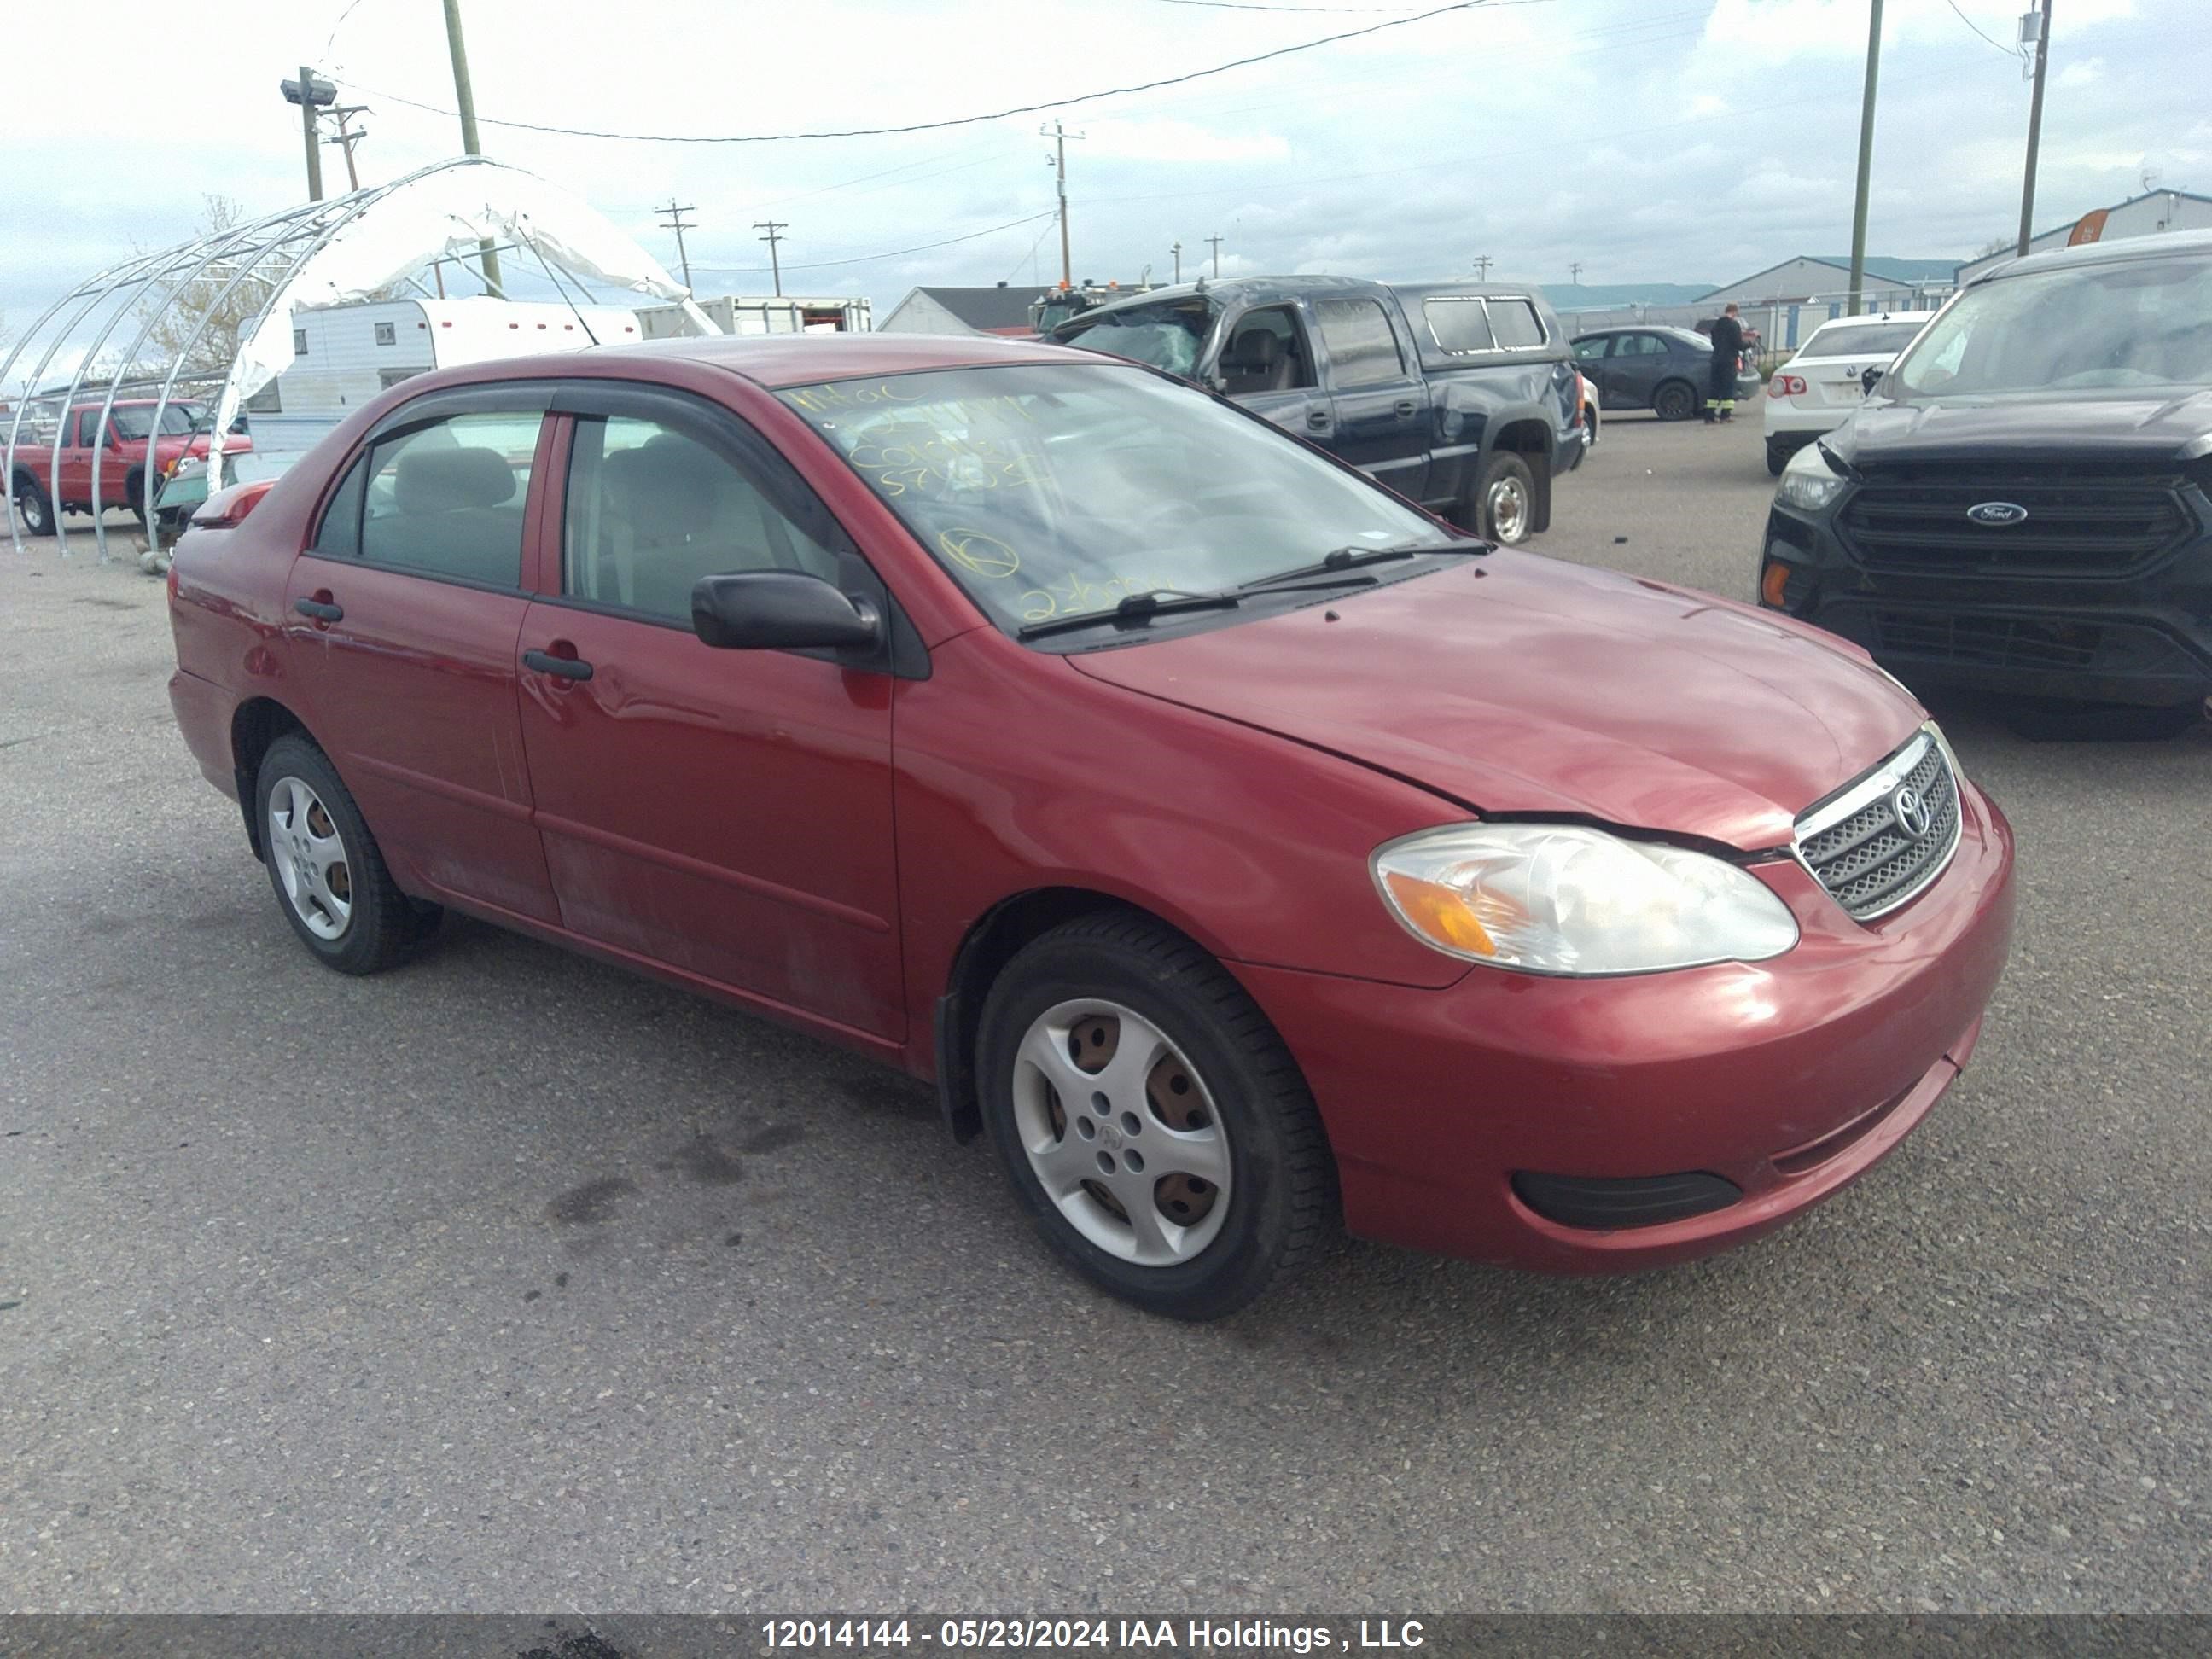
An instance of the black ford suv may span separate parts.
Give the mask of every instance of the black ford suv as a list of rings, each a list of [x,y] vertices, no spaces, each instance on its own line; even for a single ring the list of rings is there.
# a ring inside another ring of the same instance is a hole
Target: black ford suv
[[[1052,329],[1053,340],[1151,363],[1231,398],[1473,532],[1514,544],[1548,527],[1553,478],[1579,465],[1586,450],[1581,405],[1565,331],[1540,295],[1528,287],[1452,283],[1390,284],[1333,276],[1239,277],[1159,289],[1091,308]]]
[[[1796,454],[1785,469],[1768,519],[1759,582],[1760,600],[1858,642],[1913,688],[1949,686],[2064,702],[2162,711],[2172,730],[2200,714],[2212,692],[2212,233],[2174,233],[2029,256],[1980,279],[1956,295],[1839,428]]]

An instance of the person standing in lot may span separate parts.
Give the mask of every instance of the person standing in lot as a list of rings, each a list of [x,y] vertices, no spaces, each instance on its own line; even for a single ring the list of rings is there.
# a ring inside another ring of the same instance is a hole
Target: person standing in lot
[[[1733,420],[1735,384],[1745,340],[1737,305],[1731,301],[1712,327],[1711,337],[1712,350],[1709,392],[1705,408],[1705,422],[1709,424]]]

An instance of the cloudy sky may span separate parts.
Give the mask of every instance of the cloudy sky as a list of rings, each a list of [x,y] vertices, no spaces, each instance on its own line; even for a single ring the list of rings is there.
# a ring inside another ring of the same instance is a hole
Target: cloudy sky
[[[868,295],[881,313],[917,283],[1035,284],[1059,275],[1044,119],[1066,123],[1076,276],[1166,279],[1178,240],[1188,276],[1219,234],[1223,272],[1314,270],[1413,278],[1462,271],[1481,253],[1504,275],[1563,284],[1577,260],[1585,283],[1730,281],[1796,253],[1847,250],[1869,0],[1496,0],[1140,94],[1085,98],[1419,14],[1378,0],[812,0],[776,6],[693,0],[583,8],[536,0],[464,0],[486,153],[568,184],[675,266],[652,205],[673,196],[695,208],[690,252],[700,292],[767,292],[766,257],[753,222],[781,219],[787,291]],[[266,212],[304,196],[299,126],[276,82],[308,61],[374,112],[358,157],[368,181],[459,150],[450,109],[453,89],[439,0],[223,0],[213,8],[112,1],[9,8],[9,57],[49,70],[14,76],[0,130],[7,160],[0,310],[19,331],[68,283],[128,252],[188,235],[209,191]],[[1887,0],[1869,252],[1905,257],[1967,257],[2015,228],[2028,92],[2009,43],[2023,0]],[[2203,0],[2067,0],[2057,10],[2036,220],[2039,228],[2137,192],[2146,171],[2165,185],[2212,193],[2212,7]],[[636,143],[538,133],[493,121],[708,137],[907,126],[1064,100],[1066,107],[901,135],[737,143]]]

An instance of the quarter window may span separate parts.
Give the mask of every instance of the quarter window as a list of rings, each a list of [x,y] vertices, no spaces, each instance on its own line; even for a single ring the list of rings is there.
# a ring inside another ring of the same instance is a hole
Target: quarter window
[[[537,412],[459,414],[378,441],[368,457],[359,538],[359,556],[367,562],[393,566],[459,580],[507,587],[520,586],[524,509],[542,418]]]
[[[1381,306],[1371,301],[1361,299],[1322,300],[1316,307],[1321,335],[1328,354],[1336,386],[1345,389],[1397,380],[1404,377],[1405,368],[1394,331]]]
[[[835,582],[839,575],[839,555],[818,538],[835,534],[824,523],[811,535],[771,497],[803,486],[765,477],[704,434],[630,416],[579,419],[572,451],[563,535],[563,592],[567,596],[690,625],[691,588],[704,575],[775,569],[797,571]]]

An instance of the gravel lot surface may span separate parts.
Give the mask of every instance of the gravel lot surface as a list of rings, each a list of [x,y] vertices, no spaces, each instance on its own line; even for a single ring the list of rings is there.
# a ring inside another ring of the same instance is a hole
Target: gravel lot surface
[[[1057,1271],[1021,1221],[984,1149],[950,1145],[927,1091],[768,1025],[475,923],[455,921],[418,964],[363,982],[314,969],[285,927],[230,805],[204,784],[172,725],[163,592],[134,568],[0,545],[0,1607],[10,1610],[785,1610],[2167,1609],[2212,1610],[2212,1135],[2208,1135],[2212,732],[2160,744],[2030,744],[1972,711],[1941,709],[1963,760],[2012,814],[2023,852],[2021,931],[1972,1069],[1917,1134],[1867,1180],[1778,1237],[1708,1263],[1622,1281],[1549,1281],[1349,1243],[1253,1311],[1210,1328],[1148,1321]],[[1755,420],[1717,431],[1624,416],[1560,491],[1547,552],[1748,597],[1768,493]]]

